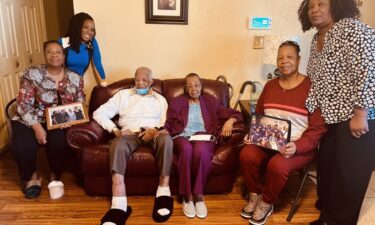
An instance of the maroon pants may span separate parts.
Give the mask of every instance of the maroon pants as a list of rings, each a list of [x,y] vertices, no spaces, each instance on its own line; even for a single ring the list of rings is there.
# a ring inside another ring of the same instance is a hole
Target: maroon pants
[[[178,157],[179,188],[179,195],[203,194],[205,185],[209,174],[215,145],[214,142],[199,141],[195,141],[191,142],[187,139],[183,137],[178,137],[173,140],[174,148]]]
[[[262,199],[265,203],[271,204],[275,202],[279,194],[285,185],[291,172],[302,168],[314,158],[314,152],[312,152],[295,156],[287,159],[279,153],[271,150],[266,150],[254,145],[246,145],[242,150],[240,154],[240,164],[245,183],[250,193],[263,194]],[[261,179],[261,174],[265,174],[265,179]]]

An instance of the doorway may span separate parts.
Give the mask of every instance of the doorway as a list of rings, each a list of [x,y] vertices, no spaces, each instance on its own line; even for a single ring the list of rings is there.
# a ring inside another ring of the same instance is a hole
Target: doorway
[[[43,0],[46,25],[47,40],[56,40],[60,37],[64,37],[68,27],[70,19],[74,14],[73,0]]]

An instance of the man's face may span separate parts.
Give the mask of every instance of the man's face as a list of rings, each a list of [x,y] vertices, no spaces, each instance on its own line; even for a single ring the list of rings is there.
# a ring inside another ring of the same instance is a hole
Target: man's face
[[[152,83],[152,80],[150,76],[150,72],[149,71],[144,69],[139,69],[141,70],[138,70],[135,76],[135,88],[140,89],[142,89],[150,87]]]

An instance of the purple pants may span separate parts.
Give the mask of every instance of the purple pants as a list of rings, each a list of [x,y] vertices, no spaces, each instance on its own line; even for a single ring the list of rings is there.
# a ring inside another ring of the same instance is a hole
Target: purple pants
[[[173,140],[174,148],[178,157],[179,188],[179,195],[203,194],[204,190],[211,167],[215,144],[214,142],[204,141],[195,141],[191,142],[187,139],[183,137],[178,137]]]

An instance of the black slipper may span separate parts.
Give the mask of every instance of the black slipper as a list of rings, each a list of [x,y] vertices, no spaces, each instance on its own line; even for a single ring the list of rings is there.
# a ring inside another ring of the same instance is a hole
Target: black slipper
[[[173,212],[173,197],[169,196],[158,196],[160,197],[156,197],[154,201],[154,206],[153,210],[152,217],[155,222],[159,222],[159,223],[167,221],[169,219]],[[157,212],[159,209],[163,209],[163,208],[167,209],[171,212],[168,214],[163,216],[161,215]]]
[[[41,186],[39,185],[32,185],[32,186],[25,188],[24,192],[25,198],[30,199],[34,199],[38,197],[40,195],[41,191]]]
[[[126,212],[120,209],[111,209],[107,211],[107,212],[101,220],[101,224],[103,224],[106,222],[111,222],[117,225],[124,225],[132,212],[132,208],[129,206],[127,206],[127,208]]]

